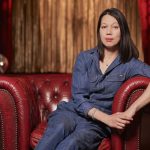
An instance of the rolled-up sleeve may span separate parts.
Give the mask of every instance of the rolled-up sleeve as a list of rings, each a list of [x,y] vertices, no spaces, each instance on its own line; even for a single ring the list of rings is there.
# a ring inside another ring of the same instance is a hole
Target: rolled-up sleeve
[[[90,101],[89,85],[87,69],[87,65],[85,59],[84,52],[81,52],[77,58],[76,61],[74,68],[73,75],[72,88],[72,92],[73,100],[75,104],[75,108],[77,112],[86,117],[89,110],[94,107],[91,100]]]

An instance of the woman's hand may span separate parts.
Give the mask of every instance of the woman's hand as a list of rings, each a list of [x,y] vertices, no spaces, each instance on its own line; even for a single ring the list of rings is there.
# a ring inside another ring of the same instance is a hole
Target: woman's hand
[[[119,129],[124,129],[127,124],[131,124],[130,123],[133,119],[131,114],[131,116],[127,114],[130,112],[118,112],[111,115],[109,115],[104,119],[104,123],[108,125],[109,127]]]
[[[129,109],[124,112],[119,112],[109,115],[101,111],[96,108],[91,108],[93,109],[89,110],[88,115],[93,119],[95,119],[100,121],[104,123],[110,127],[113,128],[120,129],[124,129],[127,124],[131,124],[129,123],[134,119],[132,118],[134,114],[134,113],[133,109]]]

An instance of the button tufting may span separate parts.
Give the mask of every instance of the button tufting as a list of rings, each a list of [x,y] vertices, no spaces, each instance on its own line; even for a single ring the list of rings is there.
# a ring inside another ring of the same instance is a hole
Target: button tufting
[[[69,85],[69,82],[68,81],[64,81],[64,85],[67,86]]]
[[[58,97],[58,95],[54,95],[54,98],[57,99]]]

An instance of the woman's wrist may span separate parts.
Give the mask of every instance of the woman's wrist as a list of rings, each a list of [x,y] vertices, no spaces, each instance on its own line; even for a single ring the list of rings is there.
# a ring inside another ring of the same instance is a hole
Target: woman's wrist
[[[136,113],[138,110],[138,106],[136,105],[132,105],[125,111],[127,116],[133,117]]]
[[[93,107],[90,111],[89,109],[88,115],[94,120],[95,120],[95,114],[98,109],[94,108]]]
[[[110,117],[111,116],[103,112],[96,108],[92,108],[88,113],[88,114],[93,120],[97,120],[102,122],[106,124],[108,124],[108,121]]]
[[[101,117],[97,119],[99,120],[105,124],[108,125],[110,119],[110,115],[107,114],[102,112]]]

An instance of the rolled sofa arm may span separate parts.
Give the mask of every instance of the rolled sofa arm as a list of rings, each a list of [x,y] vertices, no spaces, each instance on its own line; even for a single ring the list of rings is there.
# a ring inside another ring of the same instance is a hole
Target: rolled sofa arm
[[[141,76],[137,76],[139,77],[134,77],[126,81],[119,89],[116,94],[114,98],[114,100],[112,108],[112,112],[114,113],[118,112],[122,112],[126,110],[144,91],[148,85],[149,81],[150,83],[150,78],[145,77]],[[134,149],[133,146],[137,148],[139,140],[139,122],[138,124],[139,120],[140,122],[139,117],[136,117],[134,121],[131,126],[133,126],[131,131],[125,131],[130,133],[127,134],[132,134],[131,132],[134,132],[134,138],[131,138],[129,139],[133,141],[128,143],[127,141],[125,144],[124,137],[125,135],[120,134],[116,132],[113,132],[112,135],[112,139],[111,137],[112,143],[112,147],[113,149],[122,150],[126,147],[131,147],[128,149]],[[136,131],[133,131],[134,130]]]
[[[36,119],[34,115],[34,114],[38,114],[33,112],[38,109],[35,103],[35,95],[31,85],[29,81],[26,79],[22,77],[18,77],[0,76],[0,134],[0,149],[5,150],[26,150],[30,149],[29,147],[30,137],[30,133],[33,127],[38,121],[38,116]],[[30,118],[35,118],[34,121]]]

